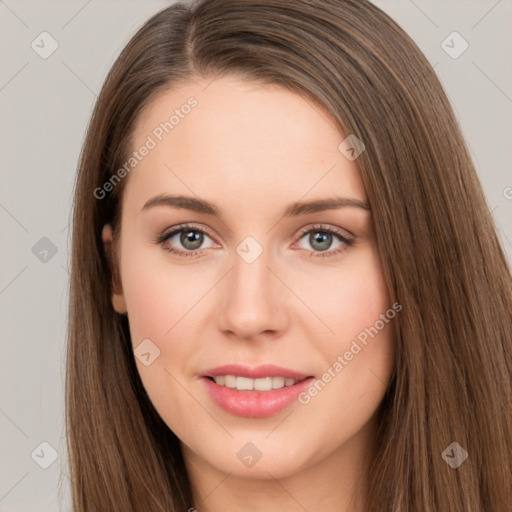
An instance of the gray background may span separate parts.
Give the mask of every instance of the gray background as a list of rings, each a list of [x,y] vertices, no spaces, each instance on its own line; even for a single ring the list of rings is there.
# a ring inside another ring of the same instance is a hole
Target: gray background
[[[2,64],[0,71],[0,151],[1,159],[0,222],[3,244],[0,272],[1,341],[0,348],[0,511],[13,512],[71,510],[64,428],[63,388],[67,302],[70,209],[76,164],[94,102],[107,72],[121,49],[141,23],[170,2],[124,0],[35,1],[0,0],[0,43]],[[512,0],[466,1],[375,0],[375,4],[384,9],[411,35],[435,68],[454,107],[469,145],[505,250],[512,262],[512,183],[511,160],[512,67],[508,58],[512,45]],[[40,40],[45,30],[59,43],[56,51],[45,60],[30,46],[34,40],[40,52],[50,49],[50,39]],[[470,46],[457,58],[452,58],[443,47],[454,53],[462,49],[461,42],[449,34],[458,31]]]

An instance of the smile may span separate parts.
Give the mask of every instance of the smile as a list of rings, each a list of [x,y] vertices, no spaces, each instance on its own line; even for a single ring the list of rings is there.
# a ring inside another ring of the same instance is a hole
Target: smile
[[[251,418],[259,418],[271,416],[289,407],[310,384],[315,377],[299,372],[274,365],[263,365],[255,368],[235,364],[214,368],[204,373],[201,379],[211,400],[224,411],[235,416]]]
[[[212,378],[216,384],[230,388],[242,391],[242,390],[269,391],[273,389],[278,389],[296,384],[298,380],[291,378],[286,378],[282,376],[270,377],[272,376],[254,379],[240,376],[230,375],[223,375]]]

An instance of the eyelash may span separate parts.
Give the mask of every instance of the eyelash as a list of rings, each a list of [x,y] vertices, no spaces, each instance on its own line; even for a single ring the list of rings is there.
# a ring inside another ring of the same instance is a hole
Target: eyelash
[[[347,237],[339,231],[321,224],[317,224],[299,233],[299,241],[305,235],[314,232],[319,232],[331,234],[339,238],[341,242],[346,245],[341,246],[337,249],[329,251],[312,251],[315,257],[319,257],[324,258],[329,257],[333,257],[341,253],[354,244],[354,240]],[[177,226],[168,232],[165,232],[154,240],[154,243],[162,245],[176,234],[186,230],[188,230],[204,234],[213,239],[207,232],[193,225],[187,224],[183,224]],[[205,249],[192,250],[185,251],[171,247],[164,247],[165,250],[178,256],[187,258],[194,257],[199,257]]]

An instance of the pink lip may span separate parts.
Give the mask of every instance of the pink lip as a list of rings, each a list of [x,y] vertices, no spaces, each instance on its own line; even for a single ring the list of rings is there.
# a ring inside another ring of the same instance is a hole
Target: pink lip
[[[309,376],[308,375],[292,370],[274,365],[268,364],[262,365],[252,368],[236,364],[228,364],[205,371],[202,376],[207,377],[215,377],[221,375],[233,375],[256,379],[259,378],[281,376],[288,378],[292,378],[296,380],[301,380]]]
[[[237,416],[255,418],[271,416],[286,408],[297,399],[299,394],[309,386],[313,378],[302,373],[272,365],[264,365],[254,368],[237,365],[226,365],[209,370],[203,374],[202,380],[210,396],[214,402],[227,412]],[[241,391],[217,384],[208,377],[215,377],[221,375],[233,375],[251,378],[258,378],[279,376],[300,380],[296,384],[278,389],[267,391]]]

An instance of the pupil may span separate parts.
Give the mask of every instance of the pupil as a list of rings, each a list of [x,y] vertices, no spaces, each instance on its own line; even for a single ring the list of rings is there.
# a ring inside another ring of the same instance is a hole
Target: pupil
[[[184,230],[181,235],[180,240],[184,247],[190,250],[194,250],[200,247],[202,243],[202,235],[196,231],[192,230]]]
[[[331,237],[333,236],[328,233],[317,232],[310,235],[310,242],[313,248],[315,247],[315,243],[319,243],[320,246],[316,247],[321,251],[327,250],[331,244]]]

